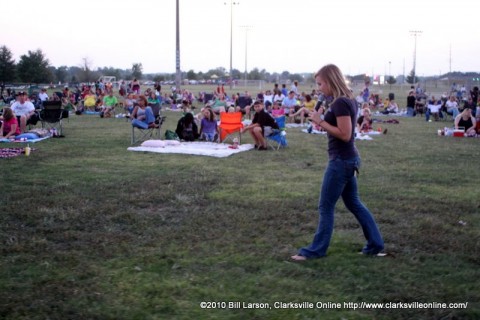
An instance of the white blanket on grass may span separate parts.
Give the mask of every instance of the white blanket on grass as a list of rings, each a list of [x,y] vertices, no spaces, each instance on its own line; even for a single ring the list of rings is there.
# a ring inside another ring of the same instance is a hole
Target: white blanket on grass
[[[292,123],[288,123],[284,126],[287,128],[297,128],[306,127],[310,124],[306,123],[302,125],[303,124]]]
[[[182,142],[178,145],[167,145],[164,147],[130,147],[126,150],[133,151],[138,151],[159,153],[182,154],[200,155],[205,156],[217,157],[221,158],[230,156],[230,155],[249,150],[254,149],[254,144],[243,144],[239,145],[238,149],[229,148],[230,144],[221,143],[205,142]]]

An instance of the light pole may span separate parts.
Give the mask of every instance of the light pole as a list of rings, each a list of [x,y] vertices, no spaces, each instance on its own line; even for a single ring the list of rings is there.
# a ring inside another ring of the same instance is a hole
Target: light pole
[[[392,87],[392,83],[391,68],[391,61],[389,61],[389,77],[388,81],[390,85],[390,91]]]
[[[412,78],[413,84],[415,83],[416,69],[416,53],[417,39],[417,35],[419,35],[423,32],[418,30],[409,31],[412,36],[414,36],[414,47],[413,64],[413,80]]]
[[[232,89],[233,83],[233,77],[232,73],[233,67],[232,69],[233,57],[233,5],[237,5],[240,3],[236,2],[233,2],[233,0],[230,0],[230,47],[230,71],[229,75],[230,85],[230,89]],[[224,3],[225,5],[227,4],[225,3]]]
[[[176,0],[176,70],[175,83],[177,92],[180,92],[181,80],[180,59],[180,49],[179,22],[179,0]]]
[[[247,61],[248,53],[247,49],[248,45],[248,32],[251,27],[252,26],[240,26],[245,29],[245,63],[244,80],[244,85],[246,90],[247,84],[247,77],[248,73],[247,68]]]

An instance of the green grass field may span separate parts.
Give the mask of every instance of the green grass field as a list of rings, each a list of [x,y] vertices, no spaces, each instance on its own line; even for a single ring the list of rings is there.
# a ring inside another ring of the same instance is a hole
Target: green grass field
[[[318,217],[316,206],[326,161],[327,137],[301,133],[299,129],[288,129],[289,147],[278,151],[249,151],[221,159],[199,156],[167,155],[126,151],[130,143],[130,124],[123,119],[73,115],[64,125],[64,139],[47,139],[34,145],[32,155],[1,160],[0,211],[1,262],[0,267],[0,319],[15,319],[476,319],[480,318],[480,213],[479,180],[480,138],[437,137],[436,130],[452,123],[426,123],[423,118],[399,118],[401,124],[380,124],[389,134],[374,137],[374,141],[357,141],[363,162],[359,183],[361,197],[374,214],[385,239],[388,258],[370,258],[357,254],[365,242],[357,222],[340,202],[337,207],[335,230],[328,257],[300,264],[289,262],[287,258],[312,240]],[[354,310],[344,303],[369,303],[468,303],[467,308],[366,308]],[[275,302],[307,302],[315,304],[312,309],[276,308]],[[228,302],[269,303],[270,308],[237,308]],[[180,114],[167,112],[167,120],[162,130],[173,129]],[[201,308],[201,302],[215,302],[206,305],[213,308]],[[316,302],[325,303],[324,308],[316,308]],[[340,303],[342,308],[333,308],[333,303]]]

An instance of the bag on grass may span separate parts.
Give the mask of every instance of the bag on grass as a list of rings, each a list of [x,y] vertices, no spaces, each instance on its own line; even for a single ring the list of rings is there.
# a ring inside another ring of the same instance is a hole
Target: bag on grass
[[[165,135],[165,139],[168,140],[180,140],[178,136],[175,132],[170,130],[166,130]]]

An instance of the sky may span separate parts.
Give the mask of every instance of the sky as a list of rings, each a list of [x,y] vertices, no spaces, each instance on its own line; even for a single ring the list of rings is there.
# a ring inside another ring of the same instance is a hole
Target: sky
[[[416,73],[420,76],[440,75],[451,71],[480,72],[480,43],[476,26],[478,18],[476,1],[466,0],[447,1],[395,0],[296,0],[235,0],[233,6],[231,0],[180,0],[180,66],[182,71],[206,72],[219,67],[230,69],[230,33],[232,25],[232,67],[241,71],[257,68],[271,73],[287,71],[291,73],[315,72],[325,64],[333,63],[339,66],[345,74],[390,75],[408,75],[413,67],[415,39],[411,31],[421,31],[416,38]],[[93,68],[108,67],[131,70],[133,63],[142,63],[144,73],[175,73],[176,64],[176,0],[85,0],[79,1],[23,0],[21,4],[25,10],[3,14],[0,20],[0,44],[10,49],[16,62],[30,51],[41,49],[52,66],[80,66],[85,57]]]

